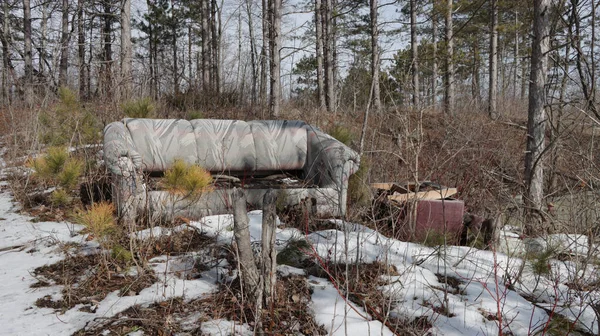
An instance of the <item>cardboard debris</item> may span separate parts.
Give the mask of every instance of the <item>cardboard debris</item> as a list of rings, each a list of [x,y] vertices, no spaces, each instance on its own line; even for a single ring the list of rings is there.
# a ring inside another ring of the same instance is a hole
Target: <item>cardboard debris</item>
[[[418,186],[414,183],[399,184],[395,183],[372,183],[370,187],[380,190],[380,192],[386,193],[389,200],[400,202],[405,202],[409,200],[436,200],[448,198],[458,193],[457,188],[450,188],[434,183],[427,181],[419,183],[419,190],[416,190]]]

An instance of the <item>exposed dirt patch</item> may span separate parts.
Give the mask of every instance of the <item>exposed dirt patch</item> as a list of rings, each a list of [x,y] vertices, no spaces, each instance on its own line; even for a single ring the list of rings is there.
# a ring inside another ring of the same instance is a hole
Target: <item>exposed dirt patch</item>
[[[91,256],[69,256],[65,259],[57,263],[40,267],[34,270],[33,274],[39,280],[30,287],[36,288],[53,285],[63,285],[63,298],[59,300],[53,300],[49,297],[44,297],[36,302],[37,306],[66,311],[78,304],[87,304],[92,305],[103,300],[110,293],[118,290],[121,296],[137,295],[143,289],[157,281],[152,271],[144,271],[140,274],[134,275],[123,274],[125,267],[105,260],[101,260],[102,256],[98,255]]]
[[[459,278],[447,275],[437,273],[435,274],[438,280],[441,284],[447,284],[447,285],[446,289],[442,288],[439,288],[433,287],[441,291],[448,290],[448,294],[449,293],[456,295],[465,295],[465,294],[464,290],[459,287],[463,282],[459,279]]]
[[[387,266],[379,262],[375,262],[370,264],[350,265],[346,268],[345,264],[328,265],[327,272],[314,274],[317,276],[334,279],[338,288],[343,291],[348,290],[348,296],[350,300],[358,306],[366,309],[367,313],[384,324],[397,335],[423,334],[428,329],[432,327],[426,317],[420,317],[411,321],[395,317],[394,314],[390,314],[394,306],[383,294],[379,289],[379,287],[386,284],[382,276],[395,276],[399,275],[395,266],[391,265]]]
[[[180,298],[164,301],[147,307],[133,306],[114,317],[91,327],[87,330],[80,330],[74,335],[97,335],[99,331],[110,330],[109,335],[119,335],[138,330],[143,331],[145,335],[169,335],[184,332],[194,335],[201,334],[201,326],[204,321],[215,319],[225,319],[255,326],[253,310],[241,300],[239,282],[236,281],[228,286],[223,285],[218,292],[206,298],[186,302]],[[277,296],[273,307],[265,308],[263,312],[263,329],[267,335],[290,335],[300,333],[307,335],[324,335],[328,333],[322,327],[317,325],[307,306],[312,294],[305,278],[298,276],[292,276],[278,280],[277,286]]]

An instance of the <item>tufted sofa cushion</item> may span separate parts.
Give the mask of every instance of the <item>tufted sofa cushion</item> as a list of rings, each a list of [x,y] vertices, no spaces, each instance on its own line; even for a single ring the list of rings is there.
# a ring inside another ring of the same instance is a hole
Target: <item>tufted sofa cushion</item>
[[[250,127],[247,122],[236,120],[223,120],[200,119],[191,121],[196,141],[197,156],[198,158],[197,163],[207,170],[214,172],[245,171],[254,171],[256,168],[256,155],[254,138]]]
[[[196,140],[192,126],[189,121],[180,119],[176,120],[172,119],[153,120],[147,119],[125,119],[124,123],[131,136],[132,142],[137,152],[141,157],[143,170],[150,172],[156,172],[163,171],[169,168],[176,159],[181,159],[188,163],[192,164],[197,163],[197,159]]]
[[[277,120],[272,120],[268,121],[254,121],[248,122],[252,131],[256,152],[256,171],[277,170],[298,170],[303,169],[306,163],[307,153],[307,134],[306,123],[299,121]]]

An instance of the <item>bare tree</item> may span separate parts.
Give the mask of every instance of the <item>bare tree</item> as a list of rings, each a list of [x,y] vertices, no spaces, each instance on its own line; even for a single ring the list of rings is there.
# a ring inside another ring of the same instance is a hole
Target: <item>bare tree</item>
[[[319,103],[319,109],[324,109],[326,105],[325,97],[324,82],[323,47],[323,40],[322,9],[322,0],[315,0],[315,20],[316,42],[316,50],[317,72],[317,87]]]
[[[102,4],[103,8],[102,19],[103,19],[102,30],[102,35],[104,42],[102,58],[101,77],[101,89],[103,94],[109,98],[112,94],[112,65],[113,61],[112,56],[112,25],[114,17],[111,4],[109,0],[103,0]]]
[[[497,103],[497,85],[498,67],[497,62],[498,58],[497,54],[498,44],[498,4],[497,0],[491,0],[490,38],[489,81],[489,100],[488,111],[490,118],[494,119],[498,118]]]
[[[280,107],[281,92],[280,71],[280,67],[281,63],[280,58],[280,49],[281,43],[280,39],[281,25],[281,0],[269,0],[269,41],[270,63],[270,84],[269,107],[270,115],[273,119],[279,117]]]
[[[24,44],[25,88],[25,99],[30,106],[33,102],[33,75],[32,52],[32,38],[31,15],[31,11],[30,0],[23,0],[23,9],[24,31]]]
[[[69,29],[68,25],[69,23],[68,19],[69,11],[69,0],[62,0],[62,13],[61,36],[61,48],[59,70],[59,86],[67,86],[68,84],[67,76],[68,68],[69,40]]]
[[[410,0],[410,7],[411,17],[410,21],[411,39],[411,51],[412,75],[413,97],[413,107],[418,108],[420,103],[419,98],[419,74],[418,51],[417,30],[416,23],[417,25],[416,0]]]
[[[259,92],[261,107],[264,111],[266,101],[267,91],[267,83],[268,49],[269,41],[268,43],[269,26],[268,19],[269,13],[267,0],[262,0],[262,45],[260,59],[260,87]]]
[[[323,47],[324,65],[325,95],[327,110],[330,111],[334,111],[336,102],[335,98],[334,83],[334,52],[332,24],[332,13],[333,11],[332,0],[325,0],[322,2],[323,8],[321,12],[322,16],[322,25],[324,42]]]
[[[370,7],[371,29],[371,61],[372,87],[372,95],[373,105],[376,112],[382,111],[381,110],[380,87],[379,82],[379,67],[378,28],[378,4],[377,0],[370,0]]]
[[[77,14],[78,54],[79,90],[79,96],[81,100],[87,97],[87,82],[89,75],[86,70],[87,68],[85,58],[85,43],[84,18],[84,13],[83,4],[84,0],[78,0],[77,9]]]
[[[444,106],[446,115],[452,116],[455,114],[454,107],[454,76],[453,43],[453,21],[452,17],[453,11],[453,0],[447,0],[446,5],[445,26],[446,38],[446,57],[445,61],[446,65],[445,84],[445,102]]]
[[[525,195],[524,199],[525,205],[525,234],[530,235],[544,230],[543,226],[543,218],[541,214],[543,196],[544,172],[543,155],[545,148],[545,131],[546,115],[545,111],[546,95],[545,87],[546,81],[550,35],[549,16],[551,0],[534,0],[533,34],[529,94],[527,137],[527,149],[525,157]]]
[[[437,104],[437,89],[438,71],[437,48],[437,37],[438,33],[437,20],[437,13],[435,7],[436,0],[432,0],[431,25],[432,23],[432,84],[432,97],[431,102],[434,112]]]
[[[210,86],[209,53],[209,45],[208,22],[208,13],[209,11],[208,6],[208,0],[201,0],[201,30],[202,48],[201,52],[202,56],[202,86],[203,90],[207,91]]]
[[[256,57],[257,53],[256,43],[254,34],[254,30],[252,8],[253,0],[246,0],[246,10],[248,18],[247,22],[248,24],[248,29],[250,40],[250,46],[251,64],[252,72],[251,77],[252,83],[251,96],[252,94],[251,101],[252,105],[256,104],[257,100],[257,80],[258,74]]]
[[[131,94],[131,82],[132,78],[131,69],[132,49],[131,42],[131,0],[122,0],[121,7],[121,74],[124,88],[122,98],[129,98]]]
[[[10,105],[11,101],[10,92],[9,88],[10,84],[9,78],[13,68],[10,55],[8,40],[9,34],[9,9],[8,2],[5,1],[3,7],[3,19],[2,32],[0,35],[0,41],[2,45],[2,49],[3,69],[2,73],[3,101]]]

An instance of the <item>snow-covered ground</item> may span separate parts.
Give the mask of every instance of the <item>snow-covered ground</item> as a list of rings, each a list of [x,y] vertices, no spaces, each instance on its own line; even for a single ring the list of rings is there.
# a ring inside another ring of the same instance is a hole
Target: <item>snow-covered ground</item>
[[[566,284],[577,281],[590,284],[598,281],[596,266],[572,261],[549,260],[550,272],[544,275],[535,275],[530,264],[512,254],[496,253],[463,247],[432,248],[388,238],[364,226],[336,220],[337,229],[325,230],[306,234],[296,229],[286,228],[277,230],[277,244],[281,249],[291,240],[306,239],[324,262],[377,262],[395,267],[397,273],[386,277],[380,289],[389,300],[393,316],[409,321],[426,316],[432,325],[431,335],[497,335],[500,328],[515,335],[541,334],[548,326],[550,315],[560,314],[575,322],[575,328],[590,333],[598,333],[597,318],[590,304],[600,299],[597,292],[571,289]],[[177,258],[157,257],[150,261],[157,275],[157,282],[136,295],[120,297],[116,290],[98,303],[94,313],[82,311],[78,305],[63,313],[35,306],[36,299],[48,296],[60,299],[62,286],[30,288],[37,281],[31,273],[35,268],[62,260],[66,243],[79,243],[77,251],[71,248],[73,253],[94,253],[99,245],[78,234],[81,227],[69,223],[47,222],[34,223],[30,217],[20,214],[8,190],[0,191],[0,327],[0,335],[66,335],[85,327],[91,327],[101,318],[111,317],[134,305],[145,305],[175,297],[182,297],[187,300],[203,297],[216,289],[222,263],[203,273],[201,278],[190,280],[174,275],[193,267],[183,255]],[[310,305],[317,321],[332,335],[394,335],[389,328],[369,315],[362,307],[347,301],[331,280],[309,276],[306,280],[313,290]],[[550,239],[524,243],[508,231],[503,233],[507,250],[545,249],[548,244],[559,247],[566,253],[584,256],[588,253],[588,245],[583,236],[556,235]],[[231,243],[233,236],[233,219],[231,215],[208,216],[190,225],[226,244]],[[213,320],[202,323],[202,331],[207,334],[252,335],[251,327],[224,320]],[[249,212],[251,236],[256,243],[260,238],[262,215],[261,211]],[[154,228],[135,233],[138,240],[186,229],[187,225],[168,230]],[[291,267],[279,267],[283,273],[304,273]]]

